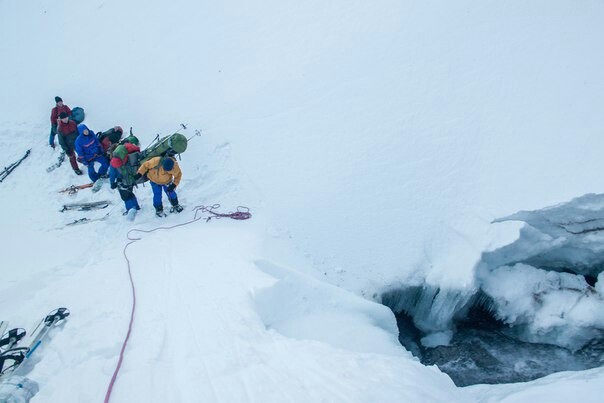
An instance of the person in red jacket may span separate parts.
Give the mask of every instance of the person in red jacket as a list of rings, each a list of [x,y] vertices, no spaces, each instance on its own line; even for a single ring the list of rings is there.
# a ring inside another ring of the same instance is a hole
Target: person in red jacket
[[[57,133],[57,129],[59,122],[59,116],[63,111],[69,116],[71,116],[71,109],[66,105],[64,105],[63,101],[60,96],[56,96],[55,99],[56,106],[52,109],[50,118],[51,124],[51,129],[49,139],[49,144],[54,150],[55,146],[55,137]]]
[[[78,136],[77,123],[71,120],[70,119],[66,112],[61,112],[59,116],[58,129],[59,144],[65,153],[69,158],[71,166],[77,175],[83,175],[77,163],[75,151],[75,141]]]

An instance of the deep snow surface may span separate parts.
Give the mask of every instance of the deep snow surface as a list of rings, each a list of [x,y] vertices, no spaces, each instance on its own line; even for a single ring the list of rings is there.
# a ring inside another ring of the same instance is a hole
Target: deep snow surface
[[[519,224],[490,225],[492,220],[520,210],[540,208],[590,192],[598,192],[603,163],[599,151],[604,101],[604,57],[601,52],[603,2],[385,1],[270,1],[256,2],[129,1],[49,2],[0,2],[0,51],[10,62],[0,63],[0,148],[5,166],[32,146],[32,155],[0,188],[2,263],[0,289],[0,315],[15,324],[31,323],[60,304],[73,310],[68,324],[57,332],[30,376],[41,384],[37,402],[100,401],[113,369],[129,317],[130,296],[122,253],[126,233],[133,225],[123,220],[118,194],[105,188],[95,196],[83,191],[75,200],[112,199],[108,220],[61,230],[54,230],[82,215],[56,212],[68,198],[55,191],[86,179],[75,177],[66,166],[48,175],[44,170],[59,154],[47,148],[48,118],[54,95],[62,96],[67,105],[87,108],[87,125],[94,130],[132,126],[144,145],[184,123],[204,131],[183,156],[184,179],[179,194],[187,212],[164,220],[173,225],[191,217],[193,205],[221,203],[226,211],[244,203],[255,214],[250,222],[211,221],[145,236],[130,249],[139,302],[134,331],[113,401],[495,401],[523,401],[549,393],[550,401],[572,391],[574,398],[594,402],[604,383],[604,371],[557,375],[525,385],[458,389],[436,368],[424,368],[397,344],[395,316],[370,300],[396,283],[428,284],[465,289],[474,286],[474,269],[483,252],[514,242]],[[159,225],[151,211],[149,186],[137,190],[143,209],[133,226],[148,229]]]

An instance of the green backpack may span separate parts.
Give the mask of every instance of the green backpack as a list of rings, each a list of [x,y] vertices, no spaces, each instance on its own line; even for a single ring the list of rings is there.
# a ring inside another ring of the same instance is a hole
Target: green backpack
[[[178,132],[162,138],[141,152],[142,156],[141,163],[155,157],[173,156],[177,154],[180,154],[186,151],[188,141],[186,137]]]

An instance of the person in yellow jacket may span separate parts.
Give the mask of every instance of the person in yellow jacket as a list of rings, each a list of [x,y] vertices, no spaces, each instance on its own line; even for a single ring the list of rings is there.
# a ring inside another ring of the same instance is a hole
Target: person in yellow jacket
[[[143,163],[138,170],[135,179],[138,179],[145,175],[150,181],[153,193],[153,204],[156,210],[157,217],[164,217],[162,198],[162,191],[165,192],[172,206],[169,212],[175,212],[179,213],[184,209],[179,204],[178,198],[175,189],[179,184],[182,177],[182,172],[176,160],[172,157],[154,157]]]

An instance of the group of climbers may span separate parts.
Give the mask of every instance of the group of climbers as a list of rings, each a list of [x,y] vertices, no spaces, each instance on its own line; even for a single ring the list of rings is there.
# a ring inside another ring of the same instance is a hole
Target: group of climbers
[[[133,187],[149,179],[153,193],[153,205],[158,217],[165,217],[162,199],[162,191],[166,194],[171,205],[170,211],[179,213],[184,209],[180,204],[175,190],[182,178],[182,173],[176,159],[172,156],[157,156],[149,159],[140,164],[136,160],[140,155],[139,139],[132,135],[122,140],[123,130],[118,126],[97,135],[83,123],[77,124],[71,115],[71,110],[58,95],[55,99],[56,104],[51,113],[51,130],[49,141],[50,147],[55,148],[54,139],[58,136],[60,146],[69,158],[71,166],[77,175],[82,175],[78,162],[86,166],[90,180],[94,182],[105,178],[109,178],[111,189],[117,189],[126,208],[125,215],[134,215],[140,208]],[[100,165],[98,172],[95,168],[96,162]]]

